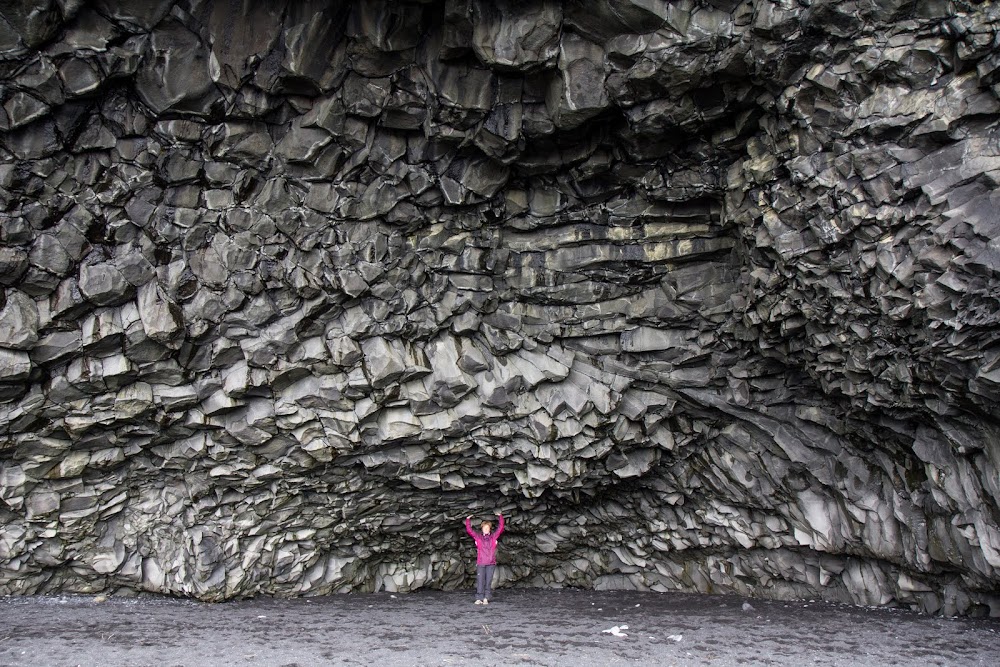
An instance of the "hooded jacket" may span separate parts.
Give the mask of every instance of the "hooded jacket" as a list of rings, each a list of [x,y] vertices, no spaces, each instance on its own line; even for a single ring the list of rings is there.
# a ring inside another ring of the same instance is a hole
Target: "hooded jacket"
[[[477,549],[477,566],[490,565],[496,565],[496,558],[497,542],[504,530],[505,523],[503,515],[498,515],[498,524],[496,530],[487,535],[472,529],[470,518],[466,518],[465,525],[467,533],[474,539]]]

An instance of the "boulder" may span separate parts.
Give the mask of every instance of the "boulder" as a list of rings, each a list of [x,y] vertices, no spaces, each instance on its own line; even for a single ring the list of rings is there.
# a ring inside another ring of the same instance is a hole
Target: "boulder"
[[[562,10],[560,4],[551,0],[521,6],[513,0],[502,0],[495,2],[472,0],[473,39],[472,44],[477,57],[488,67],[504,70],[528,70],[553,66],[558,55]]]
[[[80,292],[86,299],[98,306],[120,305],[132,295],[132,287],[114,264],[108,263],[81,265],[78,284]]]

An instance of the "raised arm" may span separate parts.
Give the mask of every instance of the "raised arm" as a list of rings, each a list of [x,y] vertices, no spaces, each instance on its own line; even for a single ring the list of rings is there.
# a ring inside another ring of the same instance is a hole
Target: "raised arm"
[[[503,517],[502,513],[498,512],[497,514],[498,520],[498,524],[496,532],[496,536],[498,540],[504,531],[505,523],[504,517]]]
[[[475,534],[471,526],[471,515],[465,518],[465,529],[469,536],[475,538]]]

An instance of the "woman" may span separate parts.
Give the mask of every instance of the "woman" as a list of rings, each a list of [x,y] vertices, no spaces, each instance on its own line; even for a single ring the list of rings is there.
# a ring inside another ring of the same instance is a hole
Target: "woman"
[[[488,604],[491,593],[492,580],[496,566],[496,558],[497,542],[504,530],[505,524],[503,514],[497,510],[498,524],[496,532],[492,532],[492,524],[488,521],[483,521],[481,525],[481,532],[474,531],[471,526],[471,515],[466,518],[465,525],[467,533],[474,539],[477,549],[477,597],[475,604]]]

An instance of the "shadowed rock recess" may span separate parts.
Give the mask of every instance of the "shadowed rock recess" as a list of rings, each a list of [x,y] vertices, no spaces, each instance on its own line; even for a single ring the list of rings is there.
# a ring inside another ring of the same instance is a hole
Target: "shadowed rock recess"
[[[1000,9],[995,4],[938,0],[657,0],[338,2],[323,0],[40,0],[0,8],[0,593],[151,591],[204,599],[470,586],[473,551],[460,519],[506,512],[500,585],[681,590],[901,606],[942,614],[1000,614],[1000,36]]]

